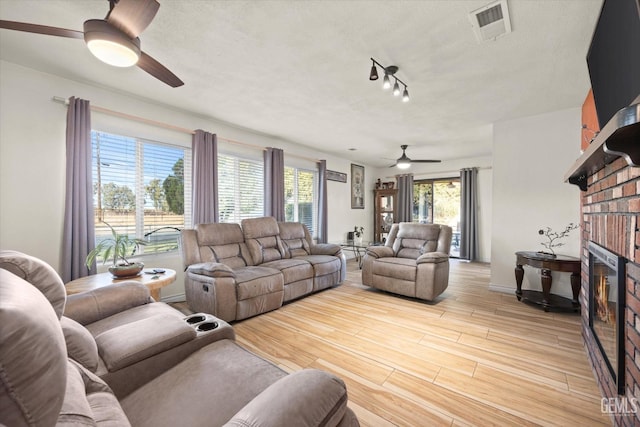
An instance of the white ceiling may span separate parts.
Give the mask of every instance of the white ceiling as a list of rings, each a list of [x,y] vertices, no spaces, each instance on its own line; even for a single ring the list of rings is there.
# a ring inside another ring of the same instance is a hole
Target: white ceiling
[[[492,123],[581,105],[589,87],[585,56],[603,0],[508,0],[513,33],[491,42],[477,44],[467,13],[485,5],[490,0],[355,1],[224,1],[164,0],[152,24],[141,35],[142,49],[173,71],[186,85],[172,89],[137,68],[117,69],[101,63],[90,54],[83,41],[0,30],[0,59],[69,78],[118,89],[157,102],[232,123],[366,164],[382,166],[400,155],[399,144],[409,144],[408,157],[452,159],[492,154]],[[51,1],[0,0],[0,18],[81,30],[84,20],[106,16],[108,1]],[[385,65],[398,65],[397,76],[407,84],[412,100],[406,104],[381,89],[381,80],[369,82],[370,56]]]

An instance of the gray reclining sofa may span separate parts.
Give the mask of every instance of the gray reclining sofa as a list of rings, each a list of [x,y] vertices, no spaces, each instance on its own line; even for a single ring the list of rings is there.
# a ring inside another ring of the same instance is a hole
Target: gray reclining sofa
[[[244,219],[240,225],[232,223],[197,224],[194,229],[184,229],[181,234],[181,249],[185,271],[185,290],[187,302],[192,310],[210,313],[226,321],[240,320],[279,308],[284,303],[341,283],[346,277],[346,261],[340,245],[331,244],[314,244],[305,224],[290,222],[278,222],[272,217]]]

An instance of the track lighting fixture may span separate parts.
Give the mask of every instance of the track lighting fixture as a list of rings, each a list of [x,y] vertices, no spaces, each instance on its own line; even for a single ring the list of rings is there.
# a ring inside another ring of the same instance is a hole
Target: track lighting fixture
[[[400,83],[404,86],[404,90],[402,93],[402,102],[408,102],[410,98],[409,97],[407,86],[404,82],[397,77],[395,75],[399,68],[393,65],[385,67],[378,62],[374,59],[370,58],[372,61],[372,65],[370,73],[369,80],[377,80],[378,78],[377,66],[381,68],[384,73],[383,83],[382,87],[386,90],[392,87],[390,78],[393,77],[395,81],[392,92],[394,96],[399,96],[401,92],[399,84]]]

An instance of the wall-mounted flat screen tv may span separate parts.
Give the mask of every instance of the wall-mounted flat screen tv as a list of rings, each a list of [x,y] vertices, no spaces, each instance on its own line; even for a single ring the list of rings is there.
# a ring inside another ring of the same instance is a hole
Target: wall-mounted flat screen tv
[[[634,99],[640,95],[640,0],[605,0],[595,29],[587,57],[587,61],[598,119],[601,130],[615,114],[619,110],[630,105]]]

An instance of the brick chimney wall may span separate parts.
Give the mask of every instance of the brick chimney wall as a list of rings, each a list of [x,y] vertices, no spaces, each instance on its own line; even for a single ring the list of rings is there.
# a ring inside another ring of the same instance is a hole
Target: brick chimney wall
[[[640,399],[640,233],[638,229],[640,225],[640,167],[629,167],[623,158],[619,158],[588,178],[588,190],[582,193],[581,205],[582,209],[582,285],[581,289],[582,331],[592,367],[603,396],[609,398],[618,397],[616,386],[609,374],[607,366],[589,327],[588,299],[589,295],[588,241],[592,241],[627,259],[626,270],[626,302],[624,327],[625,367],[625,397]],[[640,425],[640,413],[633,415],[616,415],[614,421],[616,426],[629,426]]]

